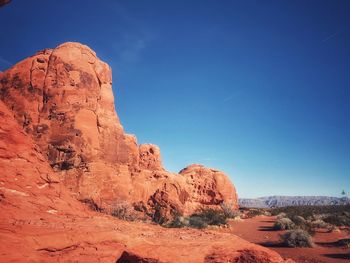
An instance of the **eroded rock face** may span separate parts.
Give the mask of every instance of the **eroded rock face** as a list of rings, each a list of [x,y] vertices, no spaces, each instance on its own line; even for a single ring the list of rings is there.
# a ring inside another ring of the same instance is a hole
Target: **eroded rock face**
[[[111,71],[108,65],[98,60],[94,52],[86,46],[74,43],[65,43],[52,50],[44,50],[29,58],[22,61],[3,74],[1,92],[1,98],[14,113],[17,120],[27,132],[32,135],[36,142],[47,156],[51,166],[60,171],[73,168],[87,170],[90,162],[102,159],[108,163],[116,163],[136,166],[138,161],[138,147],[134,137],[125,135],[114,109],[114,100],[111,85]]]
[[[1,101],[0,103],[0,241],[0,262],[167,262],[171,263],[180,262],[226,262],[232,259],[240,259],[233,262],[253,262],[240,260],[253,258],[256,262],[279,263],[285,262],[277,253],[250,243],[232,234],[209,231],[203,231],[191,229],[169,229],[154,225],[137,222],[128,222],[119,220],[110,216],[92,211],[76,200],[59,179],[60,174],[54,171],[30,134],[24,132],[23,128],[13,116],[13,112]],[[243,250],[245,257],[241,256]]]
[[[163,165],[162,167],[161,159],[160,150],[158,146],[151,144],[142,144],[139,146],[140,162],[140,168],[142,169],[155,170],[163,170]]]
[[[229,179],[224,173],[217,170],[205,167],[202,165],[194,164],[185,168],[178,173],[186,178],[188,183],[192,189],[192,193],[189,197],[189,201],[193,203],[199,203],[212,206],[219,205],[224,202],[227,204],[231,204],[233,208],[238,208],[237,201],[237,196],[236,192]]]
[[[190,214],[202,206],[216,206],[223,202],[231,203],[233,208],[237,208],[237,198],[235,189],[227,176],[220,172],[197,165],[190,166],[177,174],[167,172],[162,165],[159,147],[151,144],[138,145],[136,137],[125,133],[114,108],[111,71],[108,65],[97,58],[96,54],[88,47],[77,43],[65,43],[53,49],[46,49],[20,62],[0,75],[0,100],[6,104],[21,127],[34,141],[58,177],[72,192],[79,199],[91,199],[101,207],[108,207],[120,201],[126,201],[138,210],[158,220],[168,219],[177,214]]]

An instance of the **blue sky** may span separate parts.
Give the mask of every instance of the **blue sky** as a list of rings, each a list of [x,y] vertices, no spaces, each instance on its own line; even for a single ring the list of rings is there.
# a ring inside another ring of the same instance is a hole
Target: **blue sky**
[[[14,0],[11,4],[0,9],[0,70],[4,70],[11,65],[41,49],[52,47],[67,41],[77,41],[88,45],[95,50],[100,58],[110,64],[113,69],[113,86],[118,114],[126,131],[137,135],[139,143],[151,142],[160,146],[165,167],[175,172],[192,163],[199,163],[225,171],[233,181],[241,197],[252,197],[268,195],[339,195],[342,190],[350,191],[350,2],[337,0],[325,1],[204,1],[157,1],[153,0],[115,1],[74,1]]]

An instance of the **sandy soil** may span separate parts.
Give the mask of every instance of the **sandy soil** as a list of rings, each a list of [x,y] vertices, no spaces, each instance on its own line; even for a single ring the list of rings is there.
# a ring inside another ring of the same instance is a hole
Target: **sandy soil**
[[[350,249],[348,248],[340,247],[335,243],[338,239],[347,237],[350,234],[345,229],[340,232],[325,233],[323,230],[318,231],[313,238],[316,245],[314,248],[287,248],[280,245],[279,236],[285,231],[276,231],[272,229],[273,224],[276,217],[260,216],[254,218],[246,219],[242,221],[235,221],[230,223],[230,229],[229,231],[246,240],[269,248],[279,253],[283,258],[291,258],[297,262],[310,263],[333,263],[350,262]]]

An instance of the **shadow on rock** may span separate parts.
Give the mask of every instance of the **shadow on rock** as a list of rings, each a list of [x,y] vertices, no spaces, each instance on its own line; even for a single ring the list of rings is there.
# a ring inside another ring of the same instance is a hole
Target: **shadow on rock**
[[[121,258],[117,259],[116,263],[161,263],[159,260],[150,258],[144,258],[135,254],[134,254],[130,252],[124,251],[120,257]]]

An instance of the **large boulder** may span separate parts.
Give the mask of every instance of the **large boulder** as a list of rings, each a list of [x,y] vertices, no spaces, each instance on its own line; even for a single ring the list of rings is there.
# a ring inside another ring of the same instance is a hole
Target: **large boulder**
[[[197,203],[208,205],[215,206],[225,203],[227,205],[231,205],[233,209],[238,209],[237,200],[237,196],[236,191],[234,187],[229,179],[224,173],[214,169],[208,168],[198,164],[193,164],[181,170],[179,174],[185,177],[188,185],[192,188],[191,190],[192,194],[189,196],[188,205],[193,205],[195,209]]]

